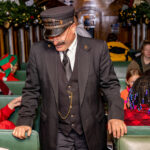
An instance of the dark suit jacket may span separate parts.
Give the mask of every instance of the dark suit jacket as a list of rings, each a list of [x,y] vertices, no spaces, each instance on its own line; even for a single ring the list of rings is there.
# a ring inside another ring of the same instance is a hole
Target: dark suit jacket
[[[109,112],[108,119],[116,118],[117,119],[123,119],[123,101],[120,97],[120,86],[117,78],[114,72],[114,68],[110,59],[108,50],[105,42],[103,41],[87,38],[85,38],[78,36],[78,42],[77,47],[78,51],[78,78],[80,103],[80,107],[81,119],[85,135],[89,150],[102,150],[105,140],[106,142],[105,132],[106,128],[104,118],[104,110],[101,97],[100,90],[102,90],[108,100],[109,104]],[[58,124],[58,79],[59,73],[57,67],[59,56],[58,58],[59,53],[55,49],[54,47],[48,45],[45,41],[40,41],[42,42],[37,43],[31,48],[30,55],[27,68],[27,76],[25,88],[23,89],[23,93],[22,106],[19,113],[18,125],[27,125],[32,126],[35,115],[35,109],[38,106],[37,99],[42,94],[41,115],[41,119],[40,136],[42,144],[43,150],[55,150],[56,148]]]

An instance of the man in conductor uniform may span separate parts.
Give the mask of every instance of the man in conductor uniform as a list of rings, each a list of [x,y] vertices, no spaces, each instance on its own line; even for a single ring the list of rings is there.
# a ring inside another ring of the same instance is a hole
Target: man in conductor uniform
[[[17,127],[13,130],[13,135],[21,139],[25,139],[25,131],[29,137],[32,130],[33,121],[36,115],[35,110],[38,106],[38,97],[42,95],[41,109],[40,132],[40,138],[42,150],[104,150],[107,140],[105,135],[107,127],[105,123],[104,110],[101,97],[100,90],[104,93],[108,102],[109,113],[108,116],[108,129],[109,133],[113,133],[113,136],[117,138],[124,135],[127,131],[126,127],[123,120],[123,101],[120,97],[120,86],[117,78],[114,72],[113,66],[109,56],[109,52],[104,41],[87,38],[82,37],[76,34],[76,25],[74,22],[74,9],[70,6],[63,6],[45,10],[41,14],[44,26],[44,36],[45,40],[33,45],[31,49],[27,69],[27,77],[25,87],[23,90],[22,106],[19,112],[19,117],[17,123]]]

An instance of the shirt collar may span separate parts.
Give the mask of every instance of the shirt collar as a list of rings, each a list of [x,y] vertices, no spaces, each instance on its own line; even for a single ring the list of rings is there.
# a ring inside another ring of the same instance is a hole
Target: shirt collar
[[[76,48],[77,42],[77,34],[75,32],[75,39],[74,40],[68,49],[69,49],[70,53],[74,48],[75,46]]]

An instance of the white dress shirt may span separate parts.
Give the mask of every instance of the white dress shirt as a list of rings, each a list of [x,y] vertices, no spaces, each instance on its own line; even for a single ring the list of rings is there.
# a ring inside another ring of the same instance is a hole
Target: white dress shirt
[[[75,57],[77,45],[77,35],[76,33],[74,41],[72,43],[68,49],[69,49],[67,53],[67,55],[69,58],[72,71],[73,71],[75,61]],[[59,52],[60,56],[61,62],[63,61],[63,52]]]

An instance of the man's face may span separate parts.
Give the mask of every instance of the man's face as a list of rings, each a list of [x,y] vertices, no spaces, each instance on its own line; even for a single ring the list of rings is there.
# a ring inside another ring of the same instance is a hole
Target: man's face
[[[49,37],[49,39],[54,45],[57,51],[64,51],[68,49],[68,48],[71,44],[75,38],[76,25],[74,23],[66,29],[61,35],[54,37]]]

